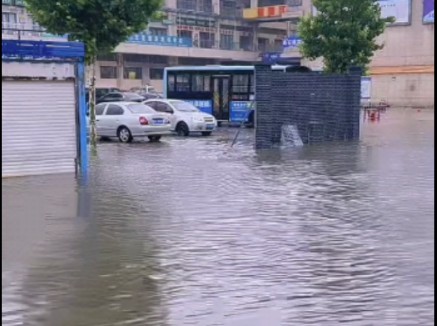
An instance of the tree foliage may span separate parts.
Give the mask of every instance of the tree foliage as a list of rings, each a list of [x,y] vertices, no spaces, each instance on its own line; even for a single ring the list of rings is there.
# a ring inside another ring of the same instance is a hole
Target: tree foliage
[[[158,13],[162,6],[162,0],[42,0],[26,0],[26,6],[35,21],[43,27],[50,33],[61,35],[68,34],[69,40],[83,41],[86,46],[87,56],[88,63],[92,63],[94,57],[100,52],[113,50],[118,44],[126,40],[131,35],[144,30],[147,26],[148,22]]]
[[[376,38],[384,32],[386,24],[394,21],[392,17],[388,18],[381,18],[381,9],[376,0],[313,0],[313,5],[317,10],[317,14],[313,16],[304,17],[301,21],[298,28],[299,34],[303,41],[300,47],[301,52],[304,57],[313,60],[323,56],[325,72],[338,73],[346,73],[350,67],[354,66],[361,67],[364,71],[370,62],[374,52],[382,48],[384,46],[377,43]]]

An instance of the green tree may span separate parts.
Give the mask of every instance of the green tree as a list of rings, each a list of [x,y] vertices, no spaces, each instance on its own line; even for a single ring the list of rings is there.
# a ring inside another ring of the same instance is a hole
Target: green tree
[[[111,51],[120,43],[127,40],[129,36],[144,30],[150,20],[159,16],[159,11],[162,7],[162,0],[25,0],[26,6],[35,21],[50,33],[61,35],[67,34],[70,41],[82,41],[86,47],[86,62],[91,68],[90,97],[89,96],[91,133],[91,141],[92,147],[95,151],[97,138],[95,122],[95,66],[97,54]]]
[[[383,33],[387,23],[393,22],[394,18],[381,18],[381,9],[377,1],[373,0],[313,0],[313,4],[317,11],[317,15],[304,17],[299,24],[298,28],[299,34],[303,41],[300,47],[301,52],[304,57],[313,60],[322,57],[324,61],[325,71],[332,73],[346,73],[350,67],[355,66],[360,67],[365,71],[375,51],[382,49],[383,45],[377,43],[376,38]]]

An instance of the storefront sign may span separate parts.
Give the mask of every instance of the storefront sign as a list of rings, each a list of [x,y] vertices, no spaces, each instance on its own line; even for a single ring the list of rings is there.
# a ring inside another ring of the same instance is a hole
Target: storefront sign
[[[230,104],[230,121],[233,122],[238,122],[240,123],[244,121],[245,123],[248,119],[248,116],[253,106],[251,101],[231,101]]]
[[[428,24],[434,24],[434,0],[423,0],[423,5],[424,9],[423,14],[423,23]]]
[[[302,43],[302,39],[300,37],[294,36],[292,36],[285,39],[284,38],[283,44],[283,48],[288,50],[289,49],[298,49],[300,44]]]
[[[176,19],[177,25],[199,26],[197,27],[214,27],[215,25],[215,21],[213,20],[209,20],[194,18],[179,17]]]
[[[184,47],[192,47],[192,40],[189,38],[173,36],[162,36],[152,35],[144,33],[140,33],[132,36],[128,39],[128,43],[135,43],[151,45],[165,46]]]

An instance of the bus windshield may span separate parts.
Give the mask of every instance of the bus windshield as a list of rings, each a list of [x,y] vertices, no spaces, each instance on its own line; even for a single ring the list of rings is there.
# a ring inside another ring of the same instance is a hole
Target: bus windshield
[[[182,101],[170,101],[170,102],[178,111],[185,112],[199,112],[199,109],[198,109],[190,103]]]

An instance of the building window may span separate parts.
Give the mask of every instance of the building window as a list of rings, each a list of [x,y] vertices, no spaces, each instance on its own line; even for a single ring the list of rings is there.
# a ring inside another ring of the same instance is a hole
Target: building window
[[[123,77],[124,79],[128,79],[141,80],[142,78],[142,68],[140,67],[124,67],[123,72]]]
[[[229,17],[237,17],[241,12],[237,10],[237,2],[234,0],[224,0],[220,1],[220,13],[222,16]]]
[[[162,68],[150,68],[150,79],[153,80],[162,80],[163,78],[164,69]]]
[[[253,45],[252,40],[250,36],[240,36],[239,41],[240,39],[240,48],[245,51],[253,51]]]
[[[277,39],[274,42],[274,51],[278,52],[282,52],[283,46],[283,40]]]
[[[199,44],[201,48],[213,48],[215,43],[215,35],[212,33],[203,32],[199,32]]]
[[[212,13],[212,0],[177,0],[177,9],[183,9],[181,10],[200,12],[208,13]]]
[[[162,36],[166,36],[167,34],[167,29],[165,28],[157,28],[151,27],[148,29],[148,33],[152,35]]]
[[[17,25],[17,15],[14,13],[6,12],[2,12],[2,28],[17,28],[16,23]]]
[[[100,61],[116,61],[116,54],[114,53],[110,53],[106,54],[101,54],[97,56],[97,60]]]
[[[117,67],[113,66],[100,66],[100,78],[103,79],[115,79],[118,77],[117,74]]]
[[[268,46],[269,40],[265,38],[258,38],[258,51],[263,52],[267,52],[268,50]]]
[[[223,34],[221,34],[220,43],[220,48],[223,49],[227,50],[231,50],[234,48],[233,35]]]
[[[178,60],[178,64],[181,65],[206,65],[217,64],[217,61],[213,60],[215,59],[197,58],[183,57],[179,57]]]
[[[127,62],[138,62],[145,63],[149,62],[149,58],[147,55],[133,54],[124,54],[123,57],[124,61]]]
[[[150,63],[161,64],[167,64],[168,62],[168,57],[166,56],[156,56],[153,55],[149,56],[149,61]]]
[[[184,30],[178,30],[177,33],[178,37],[185,38],[193,39],[192,38],[192,31]]]
[[[283,5],[287,4],[287,0],[259,0],[258,5],[258,7],[274,6],[279,5]]]

